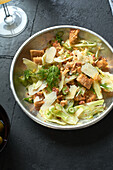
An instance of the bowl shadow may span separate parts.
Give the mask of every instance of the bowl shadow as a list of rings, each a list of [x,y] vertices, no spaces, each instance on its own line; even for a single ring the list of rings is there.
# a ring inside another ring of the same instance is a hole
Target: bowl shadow
[[[112,133],[113,133],[112,126],[113,128],[113,117],[112,110],[106,117],[97,123],[89,127],[83,129],[75,130],[66,130],[68,131],[60,130],[56,130],[47,128],[40,125],[38,126],[39,130],[51,140],[53,140],[63,145],[70,145],[71,143],[71,146],[78,145],[76,146],[87,145],[92,144],[98,142],[102,140],[108,136]]]

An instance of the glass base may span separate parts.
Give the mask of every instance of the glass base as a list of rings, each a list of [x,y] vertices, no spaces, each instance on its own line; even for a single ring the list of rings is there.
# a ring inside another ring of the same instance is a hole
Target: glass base
[[[11,25],[6,24],[5,20],[4,22],[5,15],[4,10],[2,7],[0,10],[0,36],[5,37],[12,37],[16,36],[22,32],[26,27],[27,23],[27,16],[25,12],[21,9],[15,6],[8,6],[8,9],[11,16],[13,17],[14,21]]]

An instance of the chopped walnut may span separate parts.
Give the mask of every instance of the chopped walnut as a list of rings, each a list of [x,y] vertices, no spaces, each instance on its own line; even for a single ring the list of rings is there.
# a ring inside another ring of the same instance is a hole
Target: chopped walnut
[[[63,100],[59,103],[63,106],[67,105],[67,100]]]
[[[43,100],[39,101],[36,101],[34,104],[34,105],[37,111],[38,110],[39,111],[41,106],[45,103],[44,102]]]
[[[72,29],[69,34],[69,38],[70,44],[75,44],[77,42],[78,38],[78,34],[80,30],[76,29]]]
[[[55,87],[54,88],[53,86],[52,91],[56,92],[57,96],[59,92],[59,89]]]

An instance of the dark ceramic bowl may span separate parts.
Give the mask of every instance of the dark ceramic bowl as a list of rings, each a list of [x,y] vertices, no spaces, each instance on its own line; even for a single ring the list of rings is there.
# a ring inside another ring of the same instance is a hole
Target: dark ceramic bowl
[[[10,130],[10,122],[6,112],[2,106],[0,104],[0,121],[2,121],[4,125],[4,128],[1,137],[2,135],[3,141],[3,142],[0,146],[0,152],[4,149],[7,143],[8,138]]]

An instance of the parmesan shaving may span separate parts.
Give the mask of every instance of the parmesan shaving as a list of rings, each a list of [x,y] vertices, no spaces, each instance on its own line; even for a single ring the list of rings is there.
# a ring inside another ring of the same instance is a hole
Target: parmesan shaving
[[[86,64],[82,66],[81,71],[85,74],[94,79],[95,79],[96,76],[97,78],[99,74],[96,68],[91,65],[90,63],[86,63]]]

